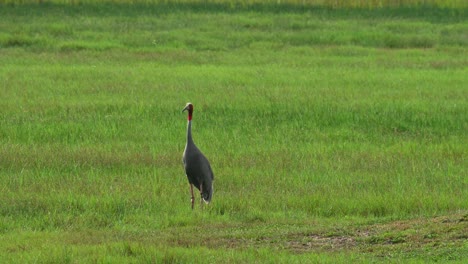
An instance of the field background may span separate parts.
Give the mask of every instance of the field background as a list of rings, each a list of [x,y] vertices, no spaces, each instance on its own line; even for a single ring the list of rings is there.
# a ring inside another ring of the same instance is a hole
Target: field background
[[[464,262],[468,257],[468,182],[467,171],[468,137],[468,29],[466,1],[179,1],[0,1],[0,259],[9,263],[55,263],[178,262],[182,263],[265,262],[322,262],[339,263],[379,261],[398,262]],[[188,100],[195,105],[193,132],[195,141],[210,160],[215,174],[214,200],[210,205],[190,210],[189,188],[180,159],[185,145],[186,115],[180,112]]]

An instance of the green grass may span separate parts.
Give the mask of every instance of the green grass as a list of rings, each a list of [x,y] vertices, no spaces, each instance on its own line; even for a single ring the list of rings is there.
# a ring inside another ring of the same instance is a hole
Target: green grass
[[[12,5],[21,4],[69,4],[74,5],[102,3],[125,4],[140,4],[149,5],[153,4],[175,6],[179,8],[182,6],[187,6],[191,8],[198,5],[202,5],[203,9],[207,7],[220,6],[225,6],[232,9],[258,7],[270,7],[274,6],[283,8],[286,7],[303,8],[314,7],[347,8],[364,8],[368,9],[408,7],[412,8],[417,7],[459,8],[464,8],[468,7],[464,1],[460,0],[405,0],[401,1],[389,0],[375,0],[371,1],[351,0],[336,0],[332,1],[320,0],[234,0],[174,0],[170,1],[164,0],[103,0],[99,1],[93,0],[0,0],[0,4],[8,4]]]
[[[427,6],[422,8],[338,9],[289,6],[283,10],[270,5],[234,7],[224,4],[182,4],[172,5],[160,4],[0,5],[0,235],[0,259],[10,262],[71,263],[100,262],[321,262],[338,263],[379,261],[400,262],[464,261],[468,256],[466,239],[468,206],[467,157],[468,148],[467,37],[466,9],[447,9]],[[214,202],[203,208],[190,209],[189,189],[180,158],[185,144],[186,115],[180,112],[188,100],[195,105],[193,132],[195,141],[210,160],[215,174]]]

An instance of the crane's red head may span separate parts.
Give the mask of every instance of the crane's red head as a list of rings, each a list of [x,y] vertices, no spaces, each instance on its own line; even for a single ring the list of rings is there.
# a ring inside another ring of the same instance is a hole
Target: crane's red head
[[[188,112],[188,120],[190,121],[192,119],[193,109],[193,104],[191,103],[187,103],[187,104],[183,110],[181,111],[183,112],[187,110]]]

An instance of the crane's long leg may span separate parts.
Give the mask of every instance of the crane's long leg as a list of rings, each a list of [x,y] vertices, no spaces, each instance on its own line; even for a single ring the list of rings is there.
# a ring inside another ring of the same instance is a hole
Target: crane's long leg
[[[203,188],[201,183],[200,186],[200,190],[201,200],[200,205],[201,203],[201,208],[203,208]]]
[[[191,207],[193,211],[194,208],[194,195],[193,190],[193,186],[190,182],[191,199]]]

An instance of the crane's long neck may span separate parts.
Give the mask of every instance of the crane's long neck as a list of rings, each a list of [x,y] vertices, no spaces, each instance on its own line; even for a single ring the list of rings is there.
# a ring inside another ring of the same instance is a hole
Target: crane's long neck
[[[188,118],[187,131],[187,144],[193,144],[192,134],[191,130],[192,124],[192,112],[189,112]]]

